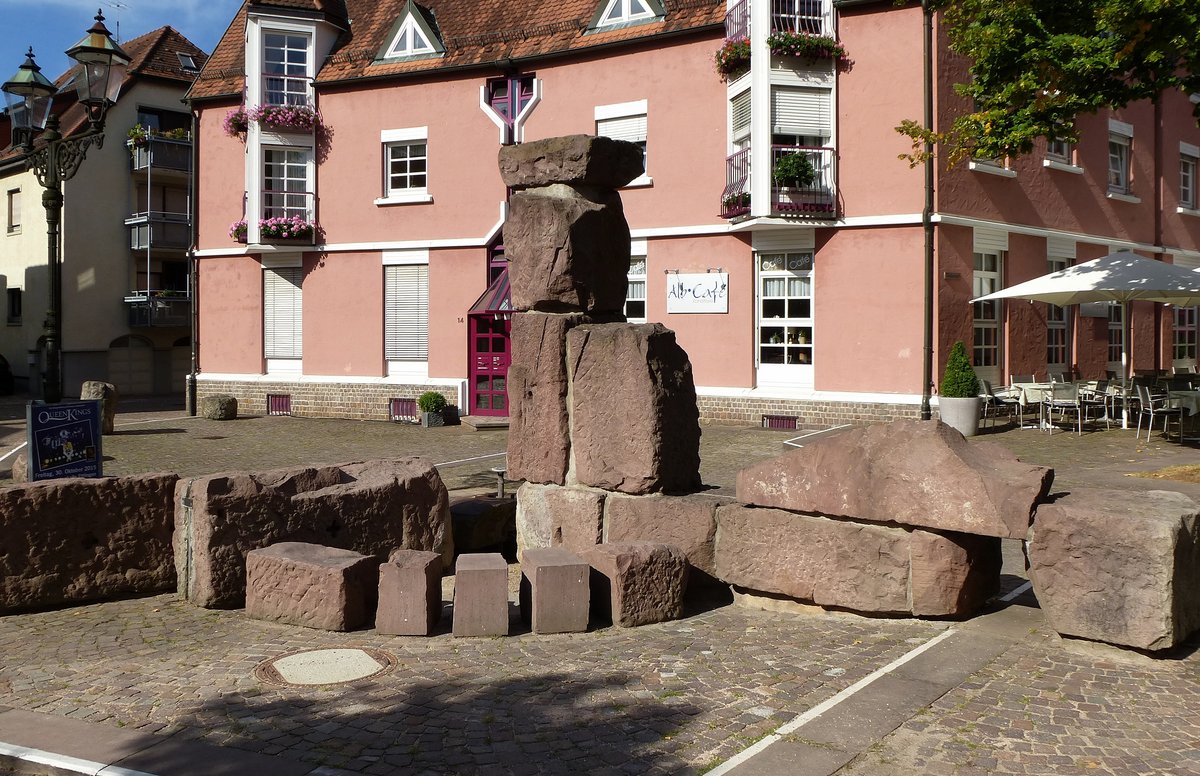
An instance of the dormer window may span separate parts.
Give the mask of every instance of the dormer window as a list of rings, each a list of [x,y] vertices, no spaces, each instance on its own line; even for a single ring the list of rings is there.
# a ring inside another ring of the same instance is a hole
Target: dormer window
[[[664,16],[664,11],[659,0],[606,0],[606,4],[594,20],[592,28],[603,28],[617,26],[635,22],[649,21]]]
[[[309,105],[309,52],[310,40],[309,35],[269,32],[263,35],[262,93],[264,105]]]
[[[389,42],[378,56],[377,60],[390,60],[436,56],[444,53],[444,49],[438,37],[432,17],[426,10],[409,0],[388,38]]]
[[[177,57],[180,63],[181,69],[185,72],[190,74],[198,72],[199,68],[192,54],[177,52]]]

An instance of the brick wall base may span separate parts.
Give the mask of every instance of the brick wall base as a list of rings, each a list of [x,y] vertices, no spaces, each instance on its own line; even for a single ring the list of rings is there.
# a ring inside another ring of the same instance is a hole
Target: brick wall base
[[[267,394],[286,394],[291,396],[291,412],[292,416],[343,418],[361,420],[390,420],[389,400],[395,398],[415,398],[427,390],[440,391],[452,405],[458,401],[457,391],[445,385],[391,384],[360,384],[272,381],[202,380],[197,383],[198,398],[221,393],[237,397],[239,414],[262,415],[267,413]],[[821,429],[843,424],[860,425],[919,417],[920,408],[917,404],[876,403],[824,400],[814,401],[743,397],[699,396],[698,401],[701,420],[729,424],[759,425],[764,415],[795,416],[798,429]]]

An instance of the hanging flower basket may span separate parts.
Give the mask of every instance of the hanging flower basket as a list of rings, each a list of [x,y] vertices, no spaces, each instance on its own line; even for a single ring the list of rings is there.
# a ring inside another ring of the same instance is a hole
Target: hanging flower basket
[[[248,225],[246,220],[242,219],[232,223],[229,229],[229,236],[239,242],[243,243],[247,241]]]
[[[306,132],[311,131],[319,125],[319,117],[316,111],[309,106],[283,105],[262,105],[249,110],[247,114],[249,120],[257,122],[262,128],[279,131],[298,132]]]
[[[746,37],[743,36],[727,39],[714,57],[715,68],[725,82],[734,80],[750,70],[751,52],[750,40]]]
[[[245,106],[239,106],[226,114],[222,124],[225,134],[231,137],[243,137],[248,130],[249,124],[248,115]]]
[[[793,56],[809,60],[829,59],[834,61],[840,70],[848,70],[852,63],[845,48],[833,37],[781,31],[768,36],[767,43],[772,54],[783,56]]]

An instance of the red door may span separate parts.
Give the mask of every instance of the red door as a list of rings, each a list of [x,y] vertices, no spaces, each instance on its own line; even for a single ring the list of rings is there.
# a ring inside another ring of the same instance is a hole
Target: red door
[[[470,390],[471,414],[504,417],[508,416],[507,385],[507,373],[511,360],[510,336],[511,321],[505,316],[484,313],[469,316],[470,356]]]

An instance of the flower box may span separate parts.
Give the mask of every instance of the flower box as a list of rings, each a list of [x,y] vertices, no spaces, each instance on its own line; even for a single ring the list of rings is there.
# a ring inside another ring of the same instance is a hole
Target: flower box
[[[750,70],[751,52],[750,40],[746,37],[741,36],[726,40],[714,57],[715,68],[725,82],[734,80]]]
[[[820,60],[833,60],[840,70],[848,70],[852,63],[845,48],[835,39],[829,36],[815,35],[804,33],[778,31],[768,37],[767,44],[772,54],[780,56],[793,56],[811,61]]]
[[[289,132],[311,132],[319,125],[319,117],[315,110],[309,106],[299,105],[262,105],[248,111],[247,116],[249,120],[257,122],[262,128],[276,131]]]

